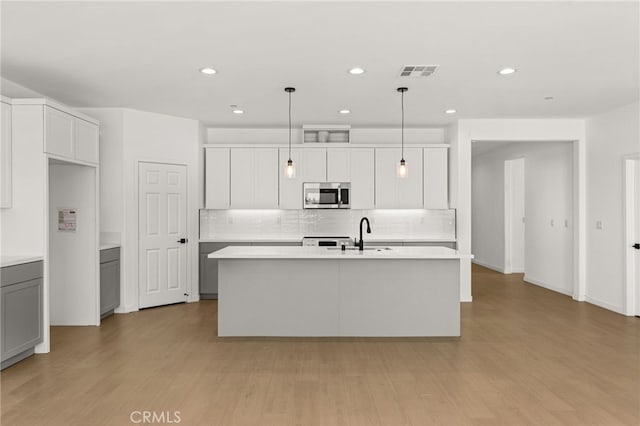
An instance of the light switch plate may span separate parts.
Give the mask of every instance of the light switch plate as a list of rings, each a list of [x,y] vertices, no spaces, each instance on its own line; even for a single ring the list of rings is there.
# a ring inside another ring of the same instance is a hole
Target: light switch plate
[[[598,220],[597,222],[596,220],[596,229],[601,230],[603,229],[603,225],[602,221]]]

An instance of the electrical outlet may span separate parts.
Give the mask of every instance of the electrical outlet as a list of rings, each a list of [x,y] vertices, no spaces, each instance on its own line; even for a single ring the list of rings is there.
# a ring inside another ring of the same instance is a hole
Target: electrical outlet
[[[596,229],[601,230],[603,229],[603,222],[599,220],[597,221],[596,222]]]

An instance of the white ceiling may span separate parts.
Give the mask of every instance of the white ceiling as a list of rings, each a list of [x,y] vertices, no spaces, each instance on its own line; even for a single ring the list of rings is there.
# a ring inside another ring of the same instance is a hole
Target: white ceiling
[[[402,84],[410,87],[405,96],[407,126],[443,125],[457,118],[583,117],[638,100],[639,84],[639,3],[631,2],[371,2],[1,2],[2,76],[75,107],[127,107],[197,119],[212,126],[281,126],[287,124],[287,97],[283,87],[291,85],[299,89],[293,96],[293,125],[339,123],[361,126],[399,125],[401,100],[395,89]],[[426,78],[399,78],[400,67],[412,64],[440,64],[436,74]],[[507,77],[498,76],[497,69],[513,65],[519,72]],[[346,71],[357,64],[368,70],[363,76],[351,76]],[[214,76],[204,76],[197,70],[210,65],[220,72]],[[243,116],[232,114],[229,104],[236,104],[247,112]],[[345,107],[353,111],[349,116],[340,116],[337,111]],[[443,114],[448,107],[458,109],[456,116]],[[544,101],[544,96],[554,96],[554,101]]]

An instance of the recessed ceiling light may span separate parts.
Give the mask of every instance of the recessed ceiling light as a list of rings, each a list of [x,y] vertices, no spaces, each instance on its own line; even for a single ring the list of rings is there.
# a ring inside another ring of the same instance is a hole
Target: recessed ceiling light
[[[508,68],[504,68],[498,71],[498,74],[503,75],[509,75],[515,73],[517,70],[514,68],[506,67]]]
[[[458,111],[455,109],[448,109],[444,111],[446,112],[444,113],[449,114],[454,114]]]
[[[203,67],[205,68],[201,68],[199,71],[204,74],[211,75],[216,74],[217,72],[216,70],[210,67]]]
[[[244,110],[240,109],[234,109],[233,112],[235,114],[244,114]]]
[[[365,71],[363,68],[359,67],[354,67],[349,70],[349,73],[353,75],[359,75],[365,73]]]
[[[338,113],[343,114],[349,114],[352,112],[348,109],[342,109],[338,111],[340,112]]]

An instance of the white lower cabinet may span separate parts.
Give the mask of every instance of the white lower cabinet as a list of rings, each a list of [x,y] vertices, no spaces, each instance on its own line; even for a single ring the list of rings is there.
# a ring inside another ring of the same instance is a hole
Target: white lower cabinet
[[[97,164],[99,161],[99,129],[96,124],[83,120],[72,115],[49,106],[44,106],[45,130],[44,151],[50,154],[71,159],[83,161]]]
[[[236,209],[273,209],[278,208],[278,148],[230,148],[230,207]]]
[[[284,170],[289,158],[289,152],[288,148],[281,148],[279,151],[279,165],[278,172],[280,176],[280,183],[279,192],[280,200],[279,205],[280,209],[303,209],[303,182],[322,182],[327,181],[327,149],[323,148],[291,148],[291,157],[296,172],[295,177],[291,178],[285,177]]]
[[[375,152],[373,148],[328,148],[327,155],[327,181],[332,182],[351,182],[351,209],[374,209],[374,166]]]
[[[375,207],[381,209],[423,209],[423,165],[422,148],[404,148],[404,158],[408,167],[408,176],[404,178],[397,177],[397,168],[402,156],[401,148],[376,148],[375,157]]]

